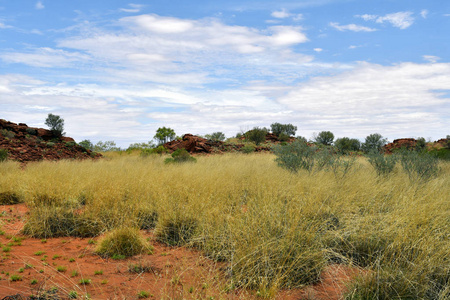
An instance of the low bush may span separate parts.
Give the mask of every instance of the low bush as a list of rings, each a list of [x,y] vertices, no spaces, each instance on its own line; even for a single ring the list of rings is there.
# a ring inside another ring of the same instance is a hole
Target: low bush
[[[8,151],[5,149],[0,148],[0,162],[6,161],[8,159],[8,155],[9,155]]]
[[[2,135],[6,138],[10,139],[15,137],[15,133],[12,131],[5,129],[3,129],[0,131]]]
[[[168,158],[164,161],[166,164],[171,163],[179,163],[192,162],[196,162],[196,158],[192,157],[186,149],[180,148],[182,149],[178,149],[171,154],[172,158]]]
[[[241,150],[243,153],[248,154],[253,153],[255,151],[255,147],[252,145],[246,145],[242,147]]]
[[[309,147],[306,143],[300,141],[296,141],[292,143],[284,146],[280,145],[276,145],[273,149],[274,153],[277,157],[275,160],[278,164],[280,166],[292,172],[297,172],[301,169],[311,171],[314,165],[314,154],[315,150],[313,147]]]
[[[384,154],[377,151],[371,151],[367,156],[369,162],[374,168],[376,172],[379,176],[386,175],[390,174],[394,169],[398,160],[398,157],[394,155],[384,155]]]
[[[439,160],[434,156],[427,153],[419,153],[414,151],[403,150],[399,152],[400,162],[403,169],[408,175],[411,180],[428,180],[438,175],[439,170],[439,165],[438,167]]]
[[[147,252],[152,250],[152,246],[143,238],[137,228],[125,227],[117,228],[106,234],[106,236],[102,238],[96,250],[98,254],[104,257],[123,256],[128,257],[136,255],[142,253]]]

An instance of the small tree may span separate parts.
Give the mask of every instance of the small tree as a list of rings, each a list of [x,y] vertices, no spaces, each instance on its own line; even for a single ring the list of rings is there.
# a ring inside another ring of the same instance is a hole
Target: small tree
[[[166,127],[161,127],[159,128],[158,128],[154,137],[158,142],[158,145],[161,145],[167,143],[167,142],[175,139],[176,135],[174,130],[170,128]]]
[[[82,141],[78,144],[81,146],[85,148],[86,149],[93,150],[94,148],[94,146],[90,140],[86,139]]]
[[[373,133],[375,134],[371,134],[365,138],[365,142],[362,145],[362,150],[367,153],[371,152],[372,151],[376,151],[380,152],[381,151],[383,146],[387,143],[387,139],[383,138],[381,134],[377,133]]]
[[[358,151],[360,148],[360,141],[357,139],[345,137],[336,139],[334,144],[341,154],[342,153],[346,153],[350,151]]]
[[[210,140],[217,141],[224,141],[226,137],[224,133],[222,132],[215,132],[211,134],[206,134],[205,137]]]
[[[273,134],[277,135],[275,136],[279,136],[282,134],[289,135],[287,136],[295,135],[295,134],[297,130],[297,126],[290,124],[273,123],[270,127]]]
[[[99,141],[98,144],[97,142],[93,148],[94,151],[99,152],[116,151],[120,151],[120,147],[117,147],[115,142],[113,141],[104,141],[106,142]]]
[[[47,118],[46,117],[45,123],[50,129],[54,135],[59,136],[61,136],[65,134],[63,131],[64,129],[64,121],[60,116],[56,115],[54,115],[50,113]]]
[[[263,142],[264,142],[268,131],[266,130],[268,129],[264,128],[255,127],[251,130],[246,132],[245,134],[245,138],[250,141],[256,143],[254,144],[258,145]]]
[[[332,132],[328,131],[322,131],[315,137],[315,141],[320,144],[322,144],[328,146],[332,144],[334,139],[334,135]]]

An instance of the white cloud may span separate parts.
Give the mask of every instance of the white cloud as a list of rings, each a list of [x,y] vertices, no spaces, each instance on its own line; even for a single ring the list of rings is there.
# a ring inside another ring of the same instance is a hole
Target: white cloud
[[[6,52],[0,54],[0,58],[4,61],[8,63],[20,63],[25,64],[36,67],[67,67],[77,62],[86,62],[90,59],[89,56],[80,53],[76,53],[44,47],[36,49],[28,53],[12,52]]]
[[[13,28],[13,26],[7,25],[4,23],[0,21],[0,29],[4,29]]]
[[[323,49],[321,48],[315,48],[313,49],[314,51],[319,53],[323,51]]]
[[[129,8],[121,8],[120,11],[131,13],[136,13],[141,11],[144,6],[145,5],[135,4],[128,4]]]
[[[426,19],[429,13],[429,11],[425,9],[423,9],[420,14],[422,17],[422,18]]]
[[[286,9],[282,9],[279,11],[273,11],[271,14],[272,17],[277,18],[287,18],[291,16],[291,12],[290,14]]]
[[[449,116],[445,109],[450,103],[449,98],[444,97],[445,93],[440,91],[449,91],[450,83],[450,64],[422,64],[406,63],[388,67],[374,64],[362,63],[358,68],[335,76],[323,77],[317,77],[294,88],[285,96],[280,98],[279,102],[294,111],[298,112],[305,125],[316,130],[325,130],[332,127],[341,135],[358,136],[363,137],[371,133],[378,131],[384,135],[403,137],[433,133],[436,137],[445,135],[444,131],[450,126]]]
[[[126,81],[131,79],[141,81],[180,84],[200,84],[213,81],[217,79],[239,83],[239,77],[270,76],[277,80],[293,80],[304,63],[312,61],[313,57],[293,51],[293,46],[309,41],[300,26],[268,26],[265,30],[242,26],[230,26],[212,18],[193,20],[159,16],[152,14],[121,18],[118,23],[123,29],[111,32],[95,27],[83,27],[82,34],[73,36],[58,42],[58,47],[88,54],[97,67],[103,66],[102,73],[110,73],[104,76],[110,81],[116,79]]]
[[[429,55],[423,55],[423,59],[431,63],[435,63],[441,59],[440,57]]]
[[[366,21],[374,21],[381,24],[387,22],[391,24],[393,26],[401,29],[405,29],[411,26],[414,22],[413,12],[405,11],[404,12],[400,12],[388,14],[384,15],[386,16],[371,15],[367,14],[362,15],[358,15],[354,16],[357,17],[361,18]],[[422,13],[424,12],[423,10]]]
[[[39,10],[44,9],[45,7],[42,2],[43,1],[39,1],[35,4],[35,8]]]
[[[303,14],[295,14],[291,13],[285,9],[284,8],[278,11],[273,11],[271,14],[272,17],[279,19],[283,19],[291,17],[293,21],[298,21],[303,20]],[[272,22],[277,22],[273,20],[272,20]],[[271,22],[271,20],[268,21]]]
[[[343,25],[339,25],[339,23],[333,22],[332,21],[329,25],[334,28],[340,31],[345,31],[364,32],[371,32],[376,31],[376,29],[358,25],[354,24]]]

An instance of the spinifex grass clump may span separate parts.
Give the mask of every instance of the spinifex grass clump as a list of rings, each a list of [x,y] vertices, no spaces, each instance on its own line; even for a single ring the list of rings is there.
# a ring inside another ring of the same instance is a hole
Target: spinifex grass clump
[[[17,194],[13,192],[0,192],[0,205],[7,205],[16,204],[22,202],[22,201],[21,197]]]
[[[265,292],[314,282],[325,264],[348,263],[363,269],[364,288],[360,280],[358,286],[348,290],[357,299],[398,299],[400,294],[411,299],[448,299],[449,284],[450,214],[450,162],[439,161],[440,172],[419,184],[409,178],[408,173],[398,168],[381,180],[365,157],[357,157],[356,166],[338,181],[330,166],[319,168],[317,157],[311,172],[290,172],[278,167],[273,154],[259,153],[244,155],[238,153],[204,157],[195,164],[168,166],[164,164],[164,158],[157,156],[143,160],[137,153],[124,156],[114,155],[99,161],[68,161],[31,163],[23,170],[19,164],[8,161],[0,164],[0,192],[8,191],[22,196],[30,209],[29,223],[41,226],[48,221],[47,213],[59,224],[78,215],[98,221],[109,231],[128,224],[135,229],[142,227],[145,219],[152,220],[153,210],[158,216],[155,232],[161,234],[158,238],[174,244],[194,246],[210,258],[223,261],[227,276],[219,278],[235,286],[251,287]],[[61,210],[62,214],[46,212],[36,203],[38,194],[48,194],[54,201],[43,201],[42,206],[50,210]],[[84,206],[80,205],[79,196],[83,193],[90,196]]]
[[[130,227],[123,227],[114,230],[110,232],[100,241],[99,245],[96,250],[97,253],[102,256],[107,257],[123,256],[128,257],[136,255],[142,253],[147,252],[152,250],[152,246],[142,237],[138,229]]]
[[[155,233],[157,240],[167,244],[171,246],[180,246],[189,243],[195,232],[198,226],[198,222],[195,218],[178,214],[174,214],[172,217],[165,218],[160,219],[157,225]]]
[[[99,235],[104,229],[101,223],[97,220],[76,212],[73,208],[65,206],[49,205],[39,205],[32,208],[28,220],[23,229],[24,234],[30,235],[37,238],[62,237],[66,236],[87,237],[91,237]]]

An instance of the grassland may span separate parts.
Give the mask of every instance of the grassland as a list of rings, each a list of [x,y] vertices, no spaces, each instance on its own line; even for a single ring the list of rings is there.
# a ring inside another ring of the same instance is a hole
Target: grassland
[[[347,264],[365,269],[364,275],[356,279],[348,289],[347,299],[450,299],[450,163],[440,162],[438,175],[426,181],[412,180],[398,164],[392,174],[379,176],[365,158],[359,158],[345,176],[323,169],[293,173],[277,166],[273,154],[231,154],[197,157],[197,163],[175,164],[164,164],[164,156],[154,155],[143,158],[136,155],[113,153],[99,161],[70,161],[29,163],[24,170],[18,163],[8,161],[0,164],[0,193],[11,195],[25,202],[31,210],[23,232],[40,239],[58,236],[96,236],[115,229],[128,227],[154,230],[156,240],[170,245],[192,247],[200,250],[212,259],[226,262],[230,289],[247,288],[257,290],[262,296],[273,297],[277,290],[299,287],[319,281],[319,273],[327,265],[333,263]]]

